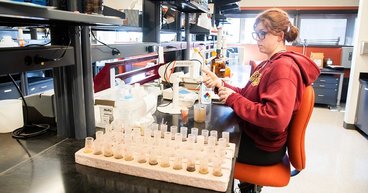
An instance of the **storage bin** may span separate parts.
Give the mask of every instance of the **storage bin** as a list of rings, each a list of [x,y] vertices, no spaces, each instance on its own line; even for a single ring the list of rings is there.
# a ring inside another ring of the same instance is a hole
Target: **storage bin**
[[[23,115],[22,100],[14,99],[11,99],[7,100],[0,100],[0,133],[8,133],[13,131],[18,128],[23,127],[24,123],[23,119]]]

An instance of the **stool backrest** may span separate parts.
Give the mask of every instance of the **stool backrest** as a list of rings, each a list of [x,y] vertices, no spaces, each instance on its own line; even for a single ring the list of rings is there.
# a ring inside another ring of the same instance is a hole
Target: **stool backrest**
[[[293,166],[296,170],[300,171],[304,169],[306,164],[305,141],[305,132],[311,115],[313,110],[315,96],[313,87],[310,85],[305,88],[301,102],[300,108],[294,115],[290,124],[287,143],[288,149],[288,153],[290,161]]]

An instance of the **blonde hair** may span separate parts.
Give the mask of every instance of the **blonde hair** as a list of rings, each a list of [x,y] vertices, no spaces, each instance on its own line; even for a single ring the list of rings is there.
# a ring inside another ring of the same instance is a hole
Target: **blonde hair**
[[[299,33],[299,29],[290,22],[288,14],[284,11],[280,9],[276,8],[273,8],[266,10],[259,14],[256,18],[253,28],[256,29],[256,26],[260,23],[262,23],[269,32],[275,35],[279,35],[282,31],[284,34],[284,40],[291,42],[295,41],[297,38]]]

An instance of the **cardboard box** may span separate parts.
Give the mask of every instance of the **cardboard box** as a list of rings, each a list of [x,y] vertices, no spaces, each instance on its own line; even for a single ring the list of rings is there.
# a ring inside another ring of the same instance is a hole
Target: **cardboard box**
[[[312,61],[314,61],[319,68],[323,68],[324,60],[324,53],[314,53],[312,51],[310,57]]]

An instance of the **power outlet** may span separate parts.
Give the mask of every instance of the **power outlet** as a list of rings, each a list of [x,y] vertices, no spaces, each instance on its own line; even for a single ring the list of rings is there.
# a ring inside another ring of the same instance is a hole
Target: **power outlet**
[[[368,54],[368,42],[366,41],[364,41],[362,42],[361,43],[360,53],[361,55]]]

